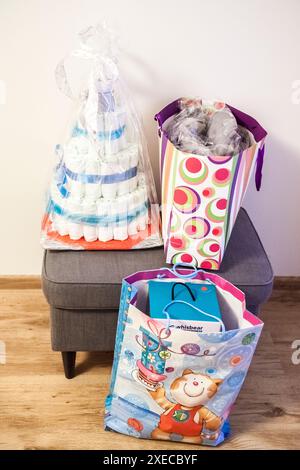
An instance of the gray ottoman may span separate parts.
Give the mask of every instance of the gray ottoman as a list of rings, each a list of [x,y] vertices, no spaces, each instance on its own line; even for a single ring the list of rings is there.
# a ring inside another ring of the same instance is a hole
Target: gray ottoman
[[[50,306],[51,318],[51,337],[53,351],[61,351],[66,378],[72,378],[74,374],[76,351],[113,351],[122,278],[136,271],[152,269],[166,266],[163,247],[150,249],[125,251],[45,251],[43,263],[42,282],[44,293]],[[258,315],[260,307],[269,297],[272,291],[273,277],[272,268],[258,236],[245,210],[241,209],[231,236],[219,273],[245,293],[248,309]]]

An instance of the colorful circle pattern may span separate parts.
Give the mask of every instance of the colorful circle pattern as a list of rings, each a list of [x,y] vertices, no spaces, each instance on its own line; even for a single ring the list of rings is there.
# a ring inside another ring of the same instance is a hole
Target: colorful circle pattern
[[[237,356],[233,356],[230,361],[230,364],[234,367],[238,366],[242,361],[243,360],[243,356],[239,355],[235,355]]]
[[[171,353],[169,351],[163,350],[159,352],[159,357],[164,360],[166,360],[170,358],[171,357]]]
[[[135,431],[140,432],[142,431],[144,427],[140,420],[135,419],[137,418],[130,417],[132,418],[128,418],[127,422],[128,426],[129,426],[135,430]]]
[[[217,373],[217,370],[215,368],[211,367],[210,367],[206,369],[205,368],[205,373],[209,375],[213,375]]]
[[[242,340],[242,344],[245,345],[251,344],[254,340],[256,336],[257,335],[253,332],[254,333],[250,333],[244,336]]]
[[[180,253],[176,253],[172,258],[171,262],[172,264],[181,263],[190,263],[196,265],[197,261],[196,260],[190,253],[184,252],[178,252]]]
[[[250,361],[253,353],[252,347],[248,346],[236,346],[228,350],[227,350],[219,357],[217,367],[224,371],[229,371],[239,366],[244,365]]]
[[[180,251],[183,251],[188,249],[190,245],[190,239],[183,235],[172,235],[170,238],[170,244],[172,247],[173,248]]]
[[[200,204],[200,196],[196,191],[191,188],[184,186],[179,186],[175,188],[173,199],[175,208],[183,213],[191,213],[195,212],[198,208]]]
[[[203,269],[211,270],[215,270],[219,269],[219,262],[217,260],[211,259],[206,259],[201,262],[200,267]]]
[[[210,225],[208,221],[206,219],[198,217],[192,217],[185,222],[183,228],[185,235],[193,239],[199,239],[203,238],[207,236],[210,230]]]
[[[204,257],[208,257],[215,256],[219,253],[220,249],[220,245],[219,244],[216,240],[212,239],[205,239],[200,242],[197,249],[200,255]]]
[[[213,200],[207,205],[206,210],[206,215],[210,221],[217,222],[222,222],[225,220],[227,204],[227,200],[224,198],[216,198]]]
[[[231,173],[228,169],[224,168],[220,168],[214,173],[212,179],[214,184],[219,187],[223,187],[229,184],[231,179]]]
[[[191,355],[195,355],[199,354],[200,350],[200,346],[198,344],[194,343],[187,343],[181,346],[181,350],[184,354]]]
[[[208,198],[213,197],[215,194],[215,189],[212,187],[208,187],[206,188],[202,191],[202,193],[203,197]]]
[[[208,169],[206,164],[197,157],[189,157],[182,161],[179,166],[179,172],[182,179],[187,183],[194,185],[202,183],[207,177],[208,173]]]
[[[212,231],[212,235],[216,236],[218,237],[222,235],[223,231],[222,227],[214,227]]]
[[[243,371],[239,371],[232,374],[232,375],[228,377],[227,381],[226,381],[230,388],[237,388],[241,386],[245,378],[246,374],[247,373]]]

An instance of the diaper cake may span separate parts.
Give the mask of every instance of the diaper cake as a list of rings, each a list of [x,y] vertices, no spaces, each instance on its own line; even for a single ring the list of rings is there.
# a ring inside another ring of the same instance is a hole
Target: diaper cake
[[[73,53],[74,57],[89,59],[91,66],[87,85],[80,95],[80,106],[65,143],[56,147],[56,151],[59,161],[55,169],[50,188],[47,207],[42,226],[42,243],[45,248],[64,249],[120,249],[141,248],[161,245],[159,213],[153,177],[141,127],[135,112],[126,95],[112,51],[111,34],[105,26],[96,26],[81,33],[81,48]],[[57,76],[60,87],[70,97],[70,87],[66,77],[65,61],[58,65]]]

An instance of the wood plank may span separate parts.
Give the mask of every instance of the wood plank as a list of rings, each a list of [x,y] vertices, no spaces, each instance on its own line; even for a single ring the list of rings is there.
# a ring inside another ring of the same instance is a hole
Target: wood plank
[[[292,357],[293,352],[292,345],[295,340],[300,340],[300,292],[296,291],[277,290],[275,295],[264,307],[262,318],[266,327],[270,333],[274,342],[279,359],[285,373],[285,376],[289,378],[289,382],[291,387],[290,393],[300,396],[300,365],[293,364]]]
[[[70,380],[64,378],[60,354],[51,351],[50,342],[48,306],[40,289],[4,289],[0,289],[0,339],[5,340],[7,351],[7,363],[0,366],[0,449],[148,449],[186,449],[186,444],[155,441],[144,441],[103,431],[104,400],[109,386],[112,353],[78,353],[77,378]],[[231,415],[232,436],[220,449],[291,449],[299,447],[300,421],[299,390],[295,372],[300,372],[300,366],[293,372],[289,362],[290,340],[299,333],[299,304],[284,297],[285,301],[273,300],[265,306],[262,316],[266,325],[247,379]],[[196,446],[187,446],[193,450]]]

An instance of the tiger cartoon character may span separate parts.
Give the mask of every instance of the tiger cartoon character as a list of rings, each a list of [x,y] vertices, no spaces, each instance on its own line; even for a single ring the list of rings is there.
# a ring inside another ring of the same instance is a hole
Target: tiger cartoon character
[[[206,375],[192,371],[191,369],[185,369],[180,377],[176,378],[172,383],[170,387],[170,393],[174,402],[169,401],[166,397],[165,388],[161,387],[154,391],[148,391],[159,406],[165,410],[160,416],[160,421],[158,427],[152,432],[151,437],[155,439],[170,440],[172,434],[176,434],[182,436],[182,442],[187,442],[197,444],[202,443],[202,430],[205,425],[205,430],[217,432],[210,437],[215,439],[221,426],[222,422],[221,418],[216,415],[204,406],[215,395],[218,390],[218,386],[222,383],[222,379],[214,379]]]

